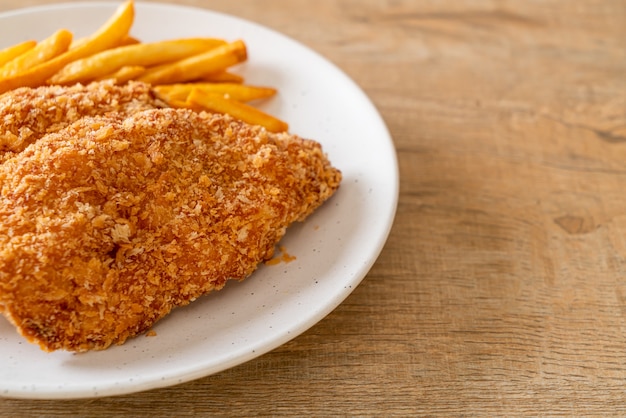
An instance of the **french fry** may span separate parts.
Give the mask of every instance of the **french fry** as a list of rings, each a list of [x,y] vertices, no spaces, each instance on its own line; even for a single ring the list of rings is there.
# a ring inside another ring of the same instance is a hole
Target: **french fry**
[[[116,10],[116,11],[96,32],[78,46],[65,52],[50,60],[40,64],[25,72],[6,78],[0,80],[0,94],[19,87],[36,87],[45,84],[48,79],[70,62],[96,53],[109,48],[117,44],[127,36],[134,20],[134,0],[128,0]]]
[[[134,21],[134,0],[128,0],[120,6],[119,6],[115,13],[95,32],[78,45],[68,51],[63,60],[66,64],[72,61],[86,57],[110,48],[117,46],[127,38],[131,27]]]
[[[118,84],[122,84],[136,78],[142,74],[146,71],[145,67],[141,66],[125,66],[110,74],[105,75],[98,78],[94,81],[110,80],[108,79],[114,80]]]
[[[140,40],[132,36],[128,35],[122,39],[120,39],[117,45],[111,47],[116,47],[123,46],[132,45],[140,43]],[[74,39],[70,47],[70,49],[74,49],[82,45],[88,41],[90,39],[87,37],[84,38]]]
[[[140,40],[132,36],[128,35],[125,38],[121,39],[117,47],[133,45],[140,44],[141,42]]]
[[[190,38],[150,43],[141,43],[118,47],[106,50],[82,59],[71,62],[49,80],[50,84],[70,84],[78,82],[88,82],[115,71],[123,67],[139,66],[148,67],[179,60],[210,50],[227,42],[222,40],[210,38]]]
[[[218,47],[206,52],[173,63],[161,65],[149,70],[137,80],[156,85],[178,83],[195,80],[206,74],[220,72],[231,66],[247,60],[247,52],[246,47],[243,41],[239,40]]]
[[[227,71],[220,71],[220,72],[208,74],[201,76],[198,81],[203,81],[217,83],[225,82],[230,83],[235,83],[242,84],[244,81],[244,77]]]
[[[238,84],[230,83],[211,83],[201,82],[197,83],[190,83],[154,86],[154,91],[166,101],[173,100],[185,101],[193,89],[197,88],[203,91],[219,93],[228,98],[239,101],[245,102],[272,97],[276,94],[276,89],[268,87],[262,87]]]
[[[7,63],[30,50],[37,45],[37,41],[33,40],[28,40],[12,46],[0,50],[0,67],[4,66]]]
[[[67,51],[71,42],[73,37],[72,33],[65,29],[60,29],[53,34],[40,42],[33,48],[5,64],[0,70],[0,77],[4,78],[8,78],[24,72]]]
[[[190,93],[186,102],[192,106],[195,105],[212,112],[229,114],[235,118],[251,124],[259,125],[264,127],[271,132],[284,132],[288,130],[288,125],[287,123],[268,114],[252,106],[230,99],[224,98],[223,94],[204,91],[198,88],[194,88]]]
[[[174,98],[174,100],[167,102],[167,105],[173,108],[180,108],[189,109],[193,110],[197,112],[204,110],[201,106],[191,103],[187,101],[175,100]]]
[[[88,38],[81,38],[77,39],[74,39],[71,44],[69,49],[71,50],[81,46],[87,42]]]

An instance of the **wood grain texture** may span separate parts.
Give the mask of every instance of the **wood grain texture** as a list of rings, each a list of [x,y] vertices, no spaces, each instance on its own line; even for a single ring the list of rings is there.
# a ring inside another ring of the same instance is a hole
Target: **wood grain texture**
[[[336,63],[364,88],[385,118],[396,144],[401,172],[401,191],[396,221],[385,249],[365,280],[341,306],[309,331],[265,356],[227,371],[180,386],[111,398],[74,401],[32,401],[0,399],[0,416],[100,416],[383,415],[565,415],[614,416],[626,414],[626,128],[626,2],[594,0],[499,1],[327,0],[290,0],[188,0],[176,2],[230,13],[271,27],[305,43]],[[2,0],[0,10],[50,3],[46,0]]]

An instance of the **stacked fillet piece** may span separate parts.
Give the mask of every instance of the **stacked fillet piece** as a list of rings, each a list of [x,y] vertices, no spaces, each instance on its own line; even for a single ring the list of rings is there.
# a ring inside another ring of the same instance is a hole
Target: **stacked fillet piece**
[[[273,254],[274,248],[292,222],[303,220],[335,192],[341,180],[341,173],[332,167],[318,143],[287,134],[272,134],[259,127],[248,125],[226,116],[165,108],[154,98],[148,85],[135,82],[122,86],[96,82],[87,86],[23,88],[0,96],[0,311],[24,337],[47,351],[57,350],[82,351],[105,348],[146,331],[175,307],[186,305],[205,293],[222,288],[228,279],[244,279]]]

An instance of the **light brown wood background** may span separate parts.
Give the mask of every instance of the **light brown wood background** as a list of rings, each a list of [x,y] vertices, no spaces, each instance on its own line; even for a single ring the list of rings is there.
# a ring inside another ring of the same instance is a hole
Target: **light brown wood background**
[[[385,249],[366,279],[338,309],[303,335],[268,354],[233,369],[180,386],[112,398],[71,401],[33,401],[0,399],[0,416],[98,416],[401,415],[626,415],[626,2],[622,0],[469,1],[383,0],[185,0],[176,2],[221,11],[268,25],[314,48],[347,72],[371,97],[388,124],[397,149],[401,173],[400,198],[396,221]],[[51,2],[47,0],[0,0],[0,11]]]

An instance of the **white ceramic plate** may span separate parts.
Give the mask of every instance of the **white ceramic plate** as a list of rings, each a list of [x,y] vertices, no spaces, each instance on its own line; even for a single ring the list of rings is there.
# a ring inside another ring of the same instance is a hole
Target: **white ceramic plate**
[[[297,258],[294,262],[262,267],[244,282],[230,282],[222,291],[203,297],[187,307],[177,309],[154,327],[156,337],[140,336],[106,351],[74,354],[64,352],[46,353],[21,338],[4,318],[0,317],[0,396],[27,398],[75,398],[117,395],[177,384],[221,371],[257,357],[281,345],[313,326],[342,302],[367,274],[385,243],[395,214],[398,192],[398,172],[395,151],[384,122],[365,94],[339,69],[306,47],[274,31],[241,19],[208,11],[175,6],[138,3],[132,34],[145,41],[191,36],[208,36],[246,40],[250,60],[238,69],[249,83],[278,87],[279,95],[263,105],[265,109],[289,122],[292,132],[321,142],[334,165],[342,170],[345,179],[337,194],[304,223],[292,226],[282,243]],[[92,33],[112,13],[119,3],[73,3],[26,9],[0,14],[0,48],[31,38],[42,39],[58,28],[67,27],[78,37]]]

